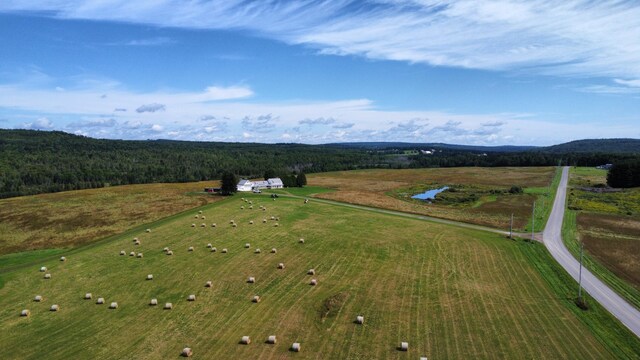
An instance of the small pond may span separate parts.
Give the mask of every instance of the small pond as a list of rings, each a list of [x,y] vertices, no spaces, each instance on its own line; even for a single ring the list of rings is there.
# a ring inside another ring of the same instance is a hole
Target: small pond
[[[412,196],[413,199],[427,200],[431,200],[435,199],[435,196],[440,193],[450,188],[447,186],[443,187],[438,189],[434,189],[428,190],[423,193],[422,193]]]

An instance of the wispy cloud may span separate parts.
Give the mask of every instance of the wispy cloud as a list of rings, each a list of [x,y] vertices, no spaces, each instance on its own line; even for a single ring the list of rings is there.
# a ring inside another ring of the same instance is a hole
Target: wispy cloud
[[[32,122],[24,123],[23,123],[21,127],[26,129],[41,130],[50,130],[54,128],[54,125],[51,120],[45,117],[40,117],[42,118],[38,118]]]
[[[307,125],[311,126],[316,125],[328,125],[332,124],[336,122],[336,120],[332,118],[328,118],[320,117],[319,118],[311,119],[307,119],[301,120],[300,119],[299,124],[303,125]]]
[[[111,43],[108,45],[121,46],[159,46],[168,45],[176,43],[176,40],[166,37],[155,37],[153,38],[128,40],[119,42]]]
[[[223,2],[142,0],[133,2],[123,2],[119,0],[90,1],[86,0],[43,1],[5,0],[0,5],[0,11],[33,11],[48,12],[60,18],[122,21],[176,27],[206,29],[245,29],[292,44],[304,44],[318,49],[322,54],[357,55],[373,59],[395,60],[467,68],[497,70],[515,70],[567,76],[601,76],[640,79],[640,11],[640,3],[632,1],[608,1],[572,0],[560,1],[532,0],[471,1],[467,0],[383,0],[363,2],[342,0],[309,2],[282,2],[278,1],[252,2],[233,0]],[[133,46],[166,42],[164,38],[134,40]]]
[[[162,104],[156,103],[152,103],[150,104],[146,104],[141,106],[136,109],[136,112],[140,113],[149,112],[154,113],[158,111],[164,111],[166,110],[166,106]]]
[[[97,118],[99,119],[94,119],[78,122],[69,123],[68,127],[73,128],[84,128],[107,127],[113,127],[117,125],[117,121],[113,118]]]

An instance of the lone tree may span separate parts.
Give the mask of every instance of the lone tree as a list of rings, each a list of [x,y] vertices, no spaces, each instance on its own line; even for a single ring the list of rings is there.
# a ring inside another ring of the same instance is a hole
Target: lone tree
[[[227,172],[223,174],[221,179],[222,183],[221,190],[222,195],[226,196],[231,195],[237,191],[237,186],[238,180],[235,174],[234,174],[230,172]]]
[[[302,172],[300,172],[296,178],[296,183],[297,187],[303,187],[308,184],[307,183],[306,175]]]

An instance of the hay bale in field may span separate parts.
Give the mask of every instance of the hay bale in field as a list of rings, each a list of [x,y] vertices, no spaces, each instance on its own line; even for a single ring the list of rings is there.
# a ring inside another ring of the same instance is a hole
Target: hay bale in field
[[[254,223],[254,221],[252,220],[248,222],[250,223],[248,224],[253,225]]]
[[[278,227],[279,225],[279,223],[275,223],[274,226],[274,227]]]
[[[151,298],[149,305],[152,306],[156,306],[158,304],[158,300],[154,298],[152,300]]]
[[[47,269],[45,266],[43,266],[40,268],[40,272],[44,272],[48,270]]]
[[[316,279],[312,279],[310,282],[310,285],[314,286],[317,285],[317,281]]]
[[[401,351],[408,351],[408,342],[401,342],[399,349]]]
[[[164,307],[162,308],[166,310],[171,310],[173,307],[172,303],[165,303]]]
[[[265,211],[268,209],[265,207],[263,207],[262,210]]]
[[[242,336],[240,343],[246,345],[250,344],[251,341],[249,336]]]
[[[271,216],[270,218],[271,220],[275,220],[275,216]]]
[[[216,252],[217,250],[217,248],[216,247],[212,247],[210,251],[212,252]]]
[[[150,233],[151,231],[152,230],[148,228],[147,230],[146,228],[146,233]]]
[[[153,280],[153,276],[152,274],[148,274],[146,278],[146,280]]]
[[[356,316],[356,318],[355,323],[358,324],[363,324],[364,320],[364,317],[361,315],[360,315]]]
[[[304,238],[300,238],[299,241],[299,243],[304,244],[305,242]]]
[[[249,205],[249,209],[253,209],[253,208],[252,204],[250,207]]]
[[[195,219],[199,219],[199,215],[195,215],[194,219],[195,217]]]
[[[191,245],[188,249],[189,252],[193,252],[194,251],[194,247],[192,246]]]
[[[248,204],[252,205],[254,203],[250,200],[249,199]]]
[[[204,212],[200,210],[198,213],[201,214]]]
[[[241,206],[240,209],[243,210],[244,210],[244,206]]]
[[[60,261],[64,262],[65,261],[67,260],[66,257],[62,256],[60,259]]]
[[[193,294],[192,294],[188,296],[187,300],[190,301],[194,301],[196,300],[196,296]]]
[[[245,246],[245,248],[250,248],[250,243],[246,243]]]
[[[92,299],[92,294],[90,293],[86,293],[84,296],[84,298],[85,300]]]
[[[118,307],[118,303],[116,302],[111,302],[110,307],[109,305],[109,309],[117,309]]]
[[[235,224],[232,224],[232,227],[235,228],[237,227],[237,224],[233,223]]]
[[[223,253],[227,253],[228,252],[227,248],[223,248],[221,252]]]
[[[139,245],[142,243],[138,240],[137,239],[134,243],[134,245]]]
[[[263,221],[263,223],[267,223],[267,219],[263,219],[262,223]]]
[[[138,237],[134,237],[132,241],[134,242],[139,240],[139,238]]]
[[[60,310],[60,309],[59,305],[55,304],[53,304],[52,306],[51,304],[50,311],[54,311],[55,312]]]
[[[188,347],[186,347],[182,350],[181,355],[183,357],[191,357],[193,354],[192,349]]]
[[[192,228],[195,228],[196,226],[195,222],[194,224],[193,222],[191,225]]]
[[[138,253],[137,256],[137,258],[143,258],[143,253]]]
[[[279,263],[277,266],[278,269],[284,269],[285,267],[284,263]]]
[[[20,316],[25,317],[26,317],[30,316],[30,311],[28,309],[24,309],[23,311],[22,309]]]
[[[206,226],[205,222],[204,224],[203,222],[201,225],[202,228],[205,228]]]
[[[202,220],[205,220],[206,218],[203,214],[201,217]]]
[[[275,335],[272,335],[268,336],[266,343],[267,342],[269,344],[276,344],[277,340],[276,341],[276,337]]]
[[[217,224],[216,223],[212,223],[211,226],[211,227],[215,227],[213,228],[217,227]]]
[[[271,251],[271,253],[277,253],[277,249],[276,248],[272,248]]]
[[[304,200],[304,204],[306,204],[310,201],[307,199],[306,199]]]
[[[133,251],[132,250],[129,254],[129,256],[134,256],[137,254]]]
[[[40,295],[36,295],[34,298],[34,301],[37,302],[41,302],[43,299],[44,298]]]
[[[208,281],[205,283],[205,287],[210,288],[212,287],[212,281]]]
[[[252,302],[257,303],[261,301],[261,300],[260,296],[256,295],[254,297],[253,295]]]
[[[51,275],[50,273],[46,273],[44,276],[44,279],[51,279]]]
[[[212,248],[213,247],[211,243],[208,243],[207,246],[207,248]]]
[[[279,221],[279,217],[276,217],[275,220],[278,221]]]
[[[301,348],[301,347],[300,343],[294,342],[296,343],[293,343],[291,347],[291,351],[296,352],[300,352]]]
[[[164,247],[163,251],[166,252],[170,251],[169,250],[169,248],[168,247]]]
[[[315,275],[315,269],[309,269],[307,273],[309,275]]]
[[[255,250],[254,253],[258,254],[261,253],[261,248],[260,250],[259,248]]]
[[[247,283],[255,283],[255,278],[253,277],[248,277]]]
[[[101,297],[97,299],[96,304],[104,304],[105,302],[104,298]]]
[[[236,222],[234,220],[229,220],[231,221],[228,223],[233,224]]]
[[[273,198],[272,200],[275,201],[277,199]]]
[[[167,251],[166,255],[173,255],[173,251],[169,250],[170,251]]]
[[[126,252],[123,250],[121,250],[120,253],[121,256],[126,255]]]

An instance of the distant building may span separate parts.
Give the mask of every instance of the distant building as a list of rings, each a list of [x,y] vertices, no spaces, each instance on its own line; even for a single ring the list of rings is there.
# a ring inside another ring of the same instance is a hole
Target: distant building
[[[221,188],[217,187],[212,187],[208,188],[204,188],[204,192],[211,193],[217,193],[221,192]]]
[[[596,167],[597,169],[610,170],[612,168],[613,164],[603,164],[605,165],[600,165]]]
[[[265,181],[252,181],[244,179],[240,180],[240,181],[237,185],[237,191],[242,192],[247,192],[255,190],[266,189],[276,189],[283,188],[283,181],[279,178],[270,178]]]

